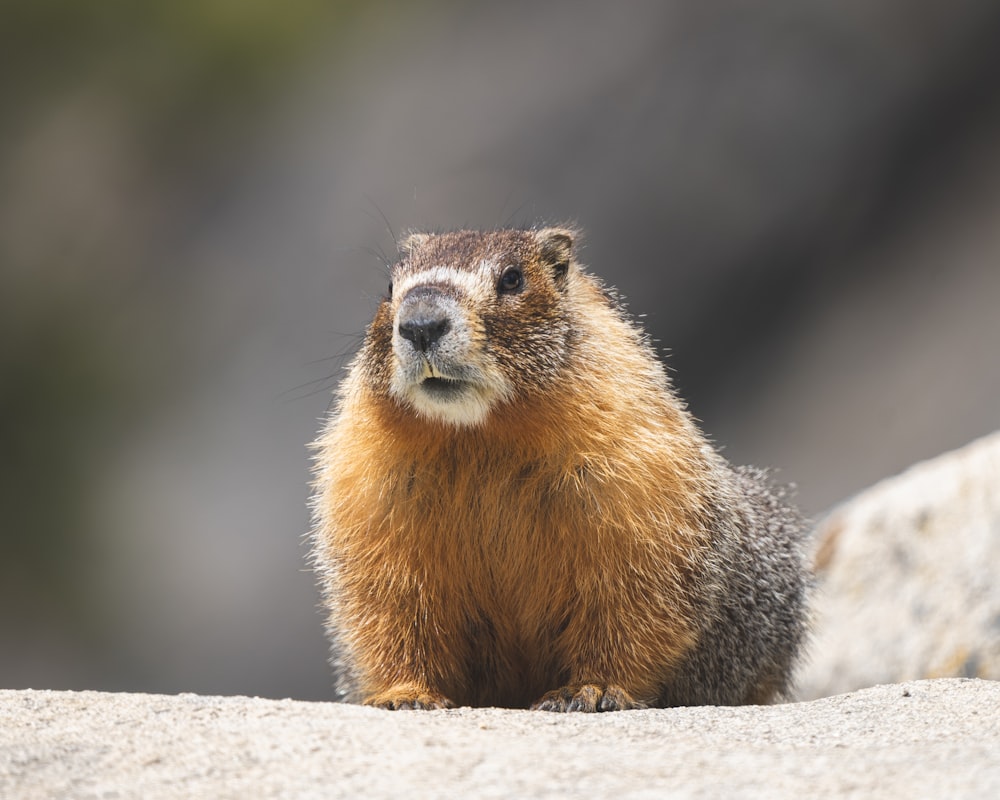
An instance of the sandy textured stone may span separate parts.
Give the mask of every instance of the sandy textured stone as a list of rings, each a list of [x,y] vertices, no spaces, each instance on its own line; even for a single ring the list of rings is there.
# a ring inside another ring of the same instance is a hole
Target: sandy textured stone
[[[815,602],[815,635],[809,660],[799,680],[801,698],[819,697],[883,683],[938,677],[974,677],[1000,679],[1000,432],[915,467],[880,483],[835,510],[819,527],[817,558],[819,586]]]
[[[256,698],[22,691],[0,691],[0,796],[7,798],[209,797],[216,798],[339,797],[494,797],[561,798],[748,797],[1000,797],[1000,682],[951,679],[880,687],[812,702],[767,707],[687,708],[592,715],[567,715],[491,709],[464,709],[436,712],[388,712],[354,706]]]

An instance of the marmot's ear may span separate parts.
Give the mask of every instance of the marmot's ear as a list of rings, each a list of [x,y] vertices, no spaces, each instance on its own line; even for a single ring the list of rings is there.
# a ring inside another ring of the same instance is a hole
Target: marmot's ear
[[[574,236],[572,230],[560,228],[546,228],[535,232],[535,238],[539,247],[542,261],[549,265],[558,281],[562,281],[568,272],[571,261]]]
[[[398,243],[398,249],[400,254],[406,256],[411,255],[431,238],[431,234],[416,232],[410,232]]]

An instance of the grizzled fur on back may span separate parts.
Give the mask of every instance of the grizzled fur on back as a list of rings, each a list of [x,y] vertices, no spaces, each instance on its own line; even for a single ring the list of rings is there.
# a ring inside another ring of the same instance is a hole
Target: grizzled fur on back
[[[804,523],[794,507],[788,504],[785,490],[771,486],[764,471],[753,467],[740,467],[733,471],[733,509],[740,509],[732,518],[718,520],[719,530],[734,527],[718,539],[715,570],[722,580],[717,612],[707,615],[699,643],[663,688],[663,705],[727,705],[766,702],[788,696],[795,659],[806,633],[803,618],[807,582],[803,571],[802,531]]]
[[[403,243],[391,286],[338,393],[337,406],[316,443],[314,559],[324,592],[338,697],[386,708],[438,708],[458,704],[589,711],[672,705],[768,702],[784,695],[805,633],[805,595],[810,580],[803,564],[801,519],[760,470],[731,468],[704,438],[674,392],[648,341],[607,291],[574,260],[574,231],[550,229],[414,234]]]

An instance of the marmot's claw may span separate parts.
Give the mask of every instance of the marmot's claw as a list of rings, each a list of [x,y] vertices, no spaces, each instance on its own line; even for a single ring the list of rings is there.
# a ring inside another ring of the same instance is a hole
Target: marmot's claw
[[[548,692],[532,706],[533,710],[560,712],[596,712],[638,709],[645,708],[644,704],[637,701],[621,687],[613,685],[579,684],[566,686]]]
[[[392,689],[372,695],[364,700],[364,705],[389,710],[434,710],[454,708],[454,703],[442,695],[431,692],[421,692],[415,691],[408,687],[401,687]]]

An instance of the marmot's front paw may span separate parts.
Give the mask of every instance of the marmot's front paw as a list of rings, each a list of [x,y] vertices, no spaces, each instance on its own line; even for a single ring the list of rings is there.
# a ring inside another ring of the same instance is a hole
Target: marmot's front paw
[[[568,712],[580,711],[585,712],[614,711],[646,708],[645,704],[637,701],[621,687],[613,685],[577,684],[562,687],[548,692],[532,706],[533,710]]]
[[[364,700],[364,705],[390,710],[432,710],[453,708],[454,704],[447,698],[440,694],[409,685],[394,686],[388,690],[371,695]]]

